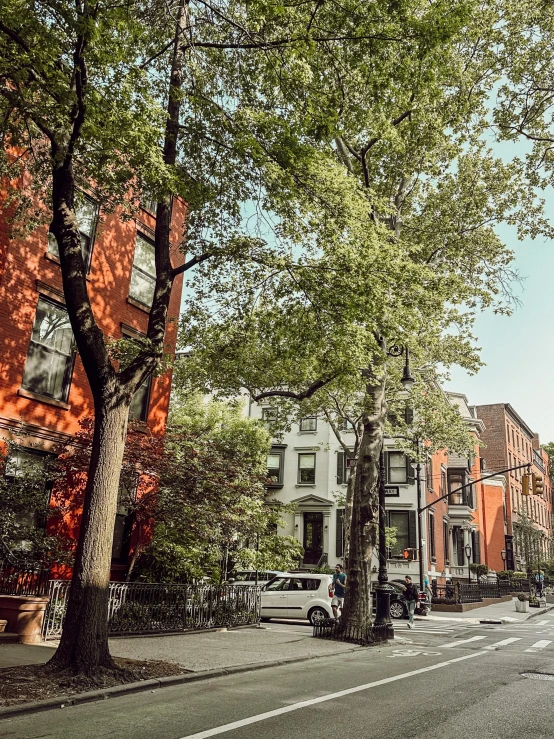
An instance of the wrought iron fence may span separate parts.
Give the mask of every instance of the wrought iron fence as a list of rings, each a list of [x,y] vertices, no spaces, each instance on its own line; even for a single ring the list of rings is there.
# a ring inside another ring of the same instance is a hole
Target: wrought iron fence
[[[507,580],[499,579],[496,581],[482,581],[471,583],[463,583],[461,582],[449,583],[444,586],[439,586],[433,583],[433,592],[432,603],[437,604],[454,604],[480,602],[485,598],[498,598],[508,595],[513,592],[529,592],[530,585],[528,579],[521,579]]]
[[[345,626],[341,622],[334,619],[325,619],[315,624],[313,630],[313,637],[317,638],[348,642],[366,646],[373,644],[387,641],[389,631],[389,627],[385,624],[373,624],[363,627],[355,626],[349,624]]]
[[[255,624],[259,621],[260,603],[260,588],[241,586],[200,586],[169,584],[127,583],[110,583],[108,605],[108,633],[114,635],[175,632],[219,627]],[[50,598],[43,622],[43,639],[51,639],[61,636],[70,588],[70,581],[51,581],[49,591]]]
[[[40,562],[18,560],[14,559],[10,561],[6,559],[0,559],[0,594],[6,595],[29,596],[45,596],[48,592],[48,584],[50,576],[50,568],[46,565]]]

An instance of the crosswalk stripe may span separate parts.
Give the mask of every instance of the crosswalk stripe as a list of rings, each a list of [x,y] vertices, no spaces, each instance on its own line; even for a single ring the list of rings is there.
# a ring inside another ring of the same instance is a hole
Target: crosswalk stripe
[[[528,649],[524,650],[527,652],[532,652],[538,649],[543,649],[553,642],[550,640],[540,640],[534,644]]]
[[[437,646],[437,648],[452,648],[456,647],[461,644],[472,642],[479,640],[485,639],[487,636],[475,636],[467,639],[459,640],[449,643]]]
[[[514,642],[520,641],[521,639],[522,638],[511,637],[513,638],[508,638],[488,646],[482,648],[491,650],[495,648],[495,647],[506,646]]]

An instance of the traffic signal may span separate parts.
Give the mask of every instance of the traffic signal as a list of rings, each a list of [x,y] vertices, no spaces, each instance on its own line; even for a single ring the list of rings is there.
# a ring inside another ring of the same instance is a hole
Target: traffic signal
[[[526,473],[522,475],[522,495],[526,495],[526,496],[530,495],[530,475]]]
[[[542,495],[544,492],[544,481],[542,475],[533,473],[532,476],[532,491],[534,495]]]

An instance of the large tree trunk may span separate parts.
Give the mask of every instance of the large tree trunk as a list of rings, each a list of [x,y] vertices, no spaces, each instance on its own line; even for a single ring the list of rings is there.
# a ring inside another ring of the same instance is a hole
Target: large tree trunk
[[[347,583],[344,608],[342,612],[341,621],[344,626],[367,626],[371,621],[370,584],[371,562],[373,550],[377,542],[379,509],[378,500],[379,464],[386,416],[385,385],[384,380],[377,384],[366,386],[366,408],[362,418],[363,430],[349,496],[351,498],[350,515],[348,526],[348,543],[345,567],[347,574]]]
[[[81,528],[66,616],[59,648],[49,663],[50,667],[84,673],[93,673],[99,668],[115,668],[108,647],[108,632],[107,613],[110,566],[114,524],[116,513],[118,488],[127,428],[128,404],[121,401],[110,401],[108,397],[102,397],[96,404],[95,426],[91,458]],[[113,388],[106,390],[107,396]]]

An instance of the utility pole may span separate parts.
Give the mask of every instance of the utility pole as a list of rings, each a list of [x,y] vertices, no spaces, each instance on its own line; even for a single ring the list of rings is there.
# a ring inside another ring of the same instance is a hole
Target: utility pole
[[[419,439],[417,442],[417,449],[418,455],[416,469],[417,500],[418,520],[418,548],[419,570],[419,582],[420,588],[423,592],[424,586],[424,568],[423,555],[422,532],[422,524],[423,520],[421,503],[422,505],[421,464],[419,458]]]

